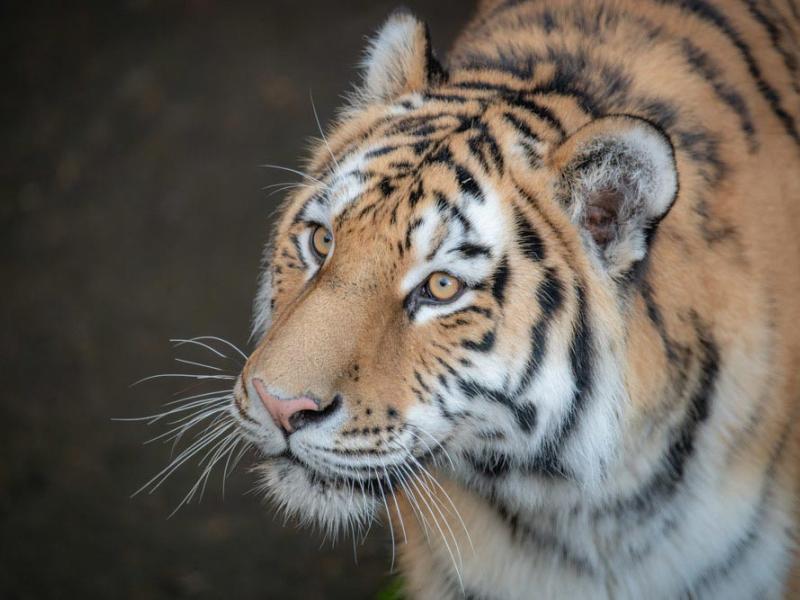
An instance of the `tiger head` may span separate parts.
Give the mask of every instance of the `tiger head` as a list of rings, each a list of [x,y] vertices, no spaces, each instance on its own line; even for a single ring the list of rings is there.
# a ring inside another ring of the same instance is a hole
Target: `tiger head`
[[[291,514],[331,529],[368,520],[385,506],[381,492],[401,486],[428,464],[478,491],[500,473],[540,477],[544,494],[553,481],[585,484],[602,480],[621,453],[626,427],[635,417],[625,379],[625,293],[644,263],[657,225],[669,210],[678,191],[675,158],[669,139],[650,122],[624,115],[591,117],[554,106],[555,99],[538,97],[531,81],[464,67],[447,74],[433,56],[425,26],[409,14],[395,13],[368,47],[363,83],[335,129],[318,148],[300,189],[287,201],[267,255],[255,311],[256,346],[237,381],[231,410],[245,436],[263,453],[262,473],[266,491]]]

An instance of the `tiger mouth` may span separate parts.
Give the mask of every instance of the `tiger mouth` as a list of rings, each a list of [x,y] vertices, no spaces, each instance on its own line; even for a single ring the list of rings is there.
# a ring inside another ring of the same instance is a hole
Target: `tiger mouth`
[[[393,474],[388,467],[384,476],[374,474],[368,477],[358,477],[337,473],[323,473],[317,468],[308,464],[294,454],[288,447],[284,452],[271,458],[273,460],[283,460],[295,467],[302,469],[311,484],[323,490],[328,489],[361,492],[365,495],[379,499],[384,495],[393,492],[401,485],[400,478]],[[405,469],[417,470],[410,464],[403,465]]]

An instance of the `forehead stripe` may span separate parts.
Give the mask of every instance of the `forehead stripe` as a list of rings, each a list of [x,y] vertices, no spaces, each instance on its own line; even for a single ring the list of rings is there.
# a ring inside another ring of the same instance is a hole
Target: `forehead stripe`
[[[491,251],[488,247],[467,242],[464,242],[450,252],[457,252],[467,258],[472,258],[478,256],[484,256],[488,258],[492,257]]]
[[[484,195],[471,172],[461,165],[456,165],[456,175],[460,189],[463,194],[473,197],[481,203],[485,201]]]

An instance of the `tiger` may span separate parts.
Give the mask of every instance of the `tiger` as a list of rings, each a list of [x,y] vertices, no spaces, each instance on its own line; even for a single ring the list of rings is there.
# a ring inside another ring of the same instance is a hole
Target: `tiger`
[[[360,81],[312,151],[301,184],[286,198],[266,253],[253,313],[254,347],[237,378],[229,410],[242,436],[259,448],[257,471],[265,494],[289,516],[334,534],[387,518],[406,596],[421,599],[634,598],[798,598],[798,408],[800,400],[800,14],[796,0],[483,0],[443,61],[436,57],[427,26],[406,9],[392,13],[367,45]]]

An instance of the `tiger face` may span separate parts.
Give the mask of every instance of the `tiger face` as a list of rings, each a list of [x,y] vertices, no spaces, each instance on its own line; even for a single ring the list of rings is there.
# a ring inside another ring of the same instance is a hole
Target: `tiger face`
[[[394,15],[368,50],[364,83],[347,115],[317,152],[301,190],[287,200],[267,258],[256,306],[255,324],[258,343],[238,379],[231,411],[245,436],[264,454],[260,469],[267,492],[289,513],[332,530],[366,522],[387,506],[388,493],[409,484],[416,472],[432,464],[468,486],[479,487],[497,473],[513,471],[539,475],[545,481],[567,477],[583,484],[603,479],[618,456],[626,424],[633,418],[624,384],[622,327],[626,286],[646,257],[649,242],[676,195],[677,179],[671,143],[658,129],[643,120],[622,115],[598,119],[568,130],[546,105],[527,98],[511,78],[492,87],[473,85],[468,72],[447,76],[433,57],[424,26],[407,14]]]

